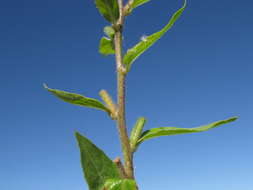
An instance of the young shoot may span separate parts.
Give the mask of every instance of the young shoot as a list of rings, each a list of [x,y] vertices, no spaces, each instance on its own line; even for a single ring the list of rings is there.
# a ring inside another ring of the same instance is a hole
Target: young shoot
[[[50,88],[46,85],[43,86],[51,93],[58,98],[68,103],[80,106],[99,110],[104,112],[116,123],[122,150],[123,160],[117,157],[114,161],[110,158],[99,148],[86,137],[77,132],[75,134],[80,149],[81,163],[86,181],[90,190],[138,190],[138,185],[135,178],[134,165],[133,159],[136,152],[140,149],[140,145],[145,141],[163,136],[179,135],[183,134],[204,132],[231,122],[235,121],[238,117],[233,117],[223,120],[218,121],[205,125],[192,128],[162,127],[151,128],[147,130],[143,130],[145,126],[146,120],[144,117],[139,117],[130,134],[126,122],[126,112],[125,108],[127,103],[125,94],[126,92],[126,77],[131,70],[133,62],[170,30],[175,23],[181,16],[185,10],[186,6],[186,0],[184,0],[182,7],[177,10],[163,27],[158,31],[149,36],[143,35],[138,43],[126,51],[123,51],[122,40],[125,27],[125,21],[129,15],[142,5],[149,2],[151,0],[129,0],[126,2],[122,0],[94,0],[97,8],[99,12],[107,22],[104,28],[104,34],[102,34],[99,46],[99,52],[104,55],[111,55],[115,56],[115,69],[117,73],[117,99],[115,102],[106,90],[101,90],[99,94],[102,101],[82,95],[70,92]],[[126,52],[124,55],[122,52]]]

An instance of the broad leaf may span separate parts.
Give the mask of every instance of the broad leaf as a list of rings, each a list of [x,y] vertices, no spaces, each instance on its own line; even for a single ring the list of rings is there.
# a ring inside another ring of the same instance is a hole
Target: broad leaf
[[[82,106],[93,108],[105,111],[109,114],[110,114],[110,110],[102,103],[99,101],[95,99],[86,97],[78,94],[68,92],[55,89],[50,88],[45,84],[44,83],[44,87],[50,92],[57,97],[66,102],[77,105]]]
[[[99,52],[104,55],[108,55],[116,53],[115,52],[113,42],[112,40],[106,37],[102,37],[100,41]]]
[[[175,13],[174,14],[166,26],[161,30],[149,36],[143,38],[141,42],[140,42],[132,48],[128,50],[125,56],[124,57],[124,64],[126,65],[127,71],[129,71],[132,64],[136,59],[150,47],[159,39],[172,27],[176,20],[180,17],[184,10],[186,6],[186,0],[185,1],[183,7],[181,8]]]
[[[133,5],[132,3],[132,8],[135,8],[142,5],[143,4],[148,2],[151,0],[134,0]]]
[[[96,7],[97,7],[101,15],[103,15],[105,19],[109,21],[111,23],[115,23],[119,17],[119,12],[118,1],[116,0],[95,0]]]
[[[89,188],[89,190],[101,190],[106,181],[107,180],[113,178],[120,178],[118,170],[115,164],[106,156],[104,152],[97,147],[89,140],[85,137],[76,132],[76,137],[79,145],[81,157],[81,162],[85,178],[88,184]]]
[[[140,117],[137,121],[131,132],[130,139],[130,145],[132,152],[135,152],[137,147],[137,143],[139,139],[139,137],[140,137],[144,126],[146,122],[146,119],[144,117]]]
[[[137,190],[136,182],[134,180],[130,179],[111,179],[107,180],[104,186],[103,190]]]
[[[149,139],[158,137],[162,136],[166,136],[182,134],[193,133],[199,132],[203,132],[227,123],[235,121],[238,117],[234,117],[224,120],[222,120],[206,125],[198,127],[192,128],[184,128],[170,127],[166,127],[154,128],[146,131],[142,133],[141,137],[139,138],[138,143],[139,144],[144,141]]]

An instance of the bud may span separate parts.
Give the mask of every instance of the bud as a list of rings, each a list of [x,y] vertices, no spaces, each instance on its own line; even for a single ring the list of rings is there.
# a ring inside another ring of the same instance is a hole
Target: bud
[[[110,111],[111,112],[110,115],[113,120],[115,120],[117,117],[117,107],[110,96],[107,92],[106,90],[101,90],[99,93],[99,94],[104,102],[105,102],[106,106]]]
[[[140,117],[137,121],[134,127],[131,132],[130,139],[130,145],[132,152],[135,152],[137,148],[138,144],[137,143],[139,139],[139,137],[140,137],[144,126],[146,122],[146,119],[144,117]]]

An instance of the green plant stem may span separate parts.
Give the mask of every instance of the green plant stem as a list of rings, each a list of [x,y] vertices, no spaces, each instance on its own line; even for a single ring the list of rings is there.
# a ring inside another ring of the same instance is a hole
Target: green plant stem
[[[126,70],[123,64],[122,53],[122,28],[124,20],[123,9],[123,4],[122,0],[118,0],[119,7],[120,11],[120,17],[119,19],[116,27],[117,29],[115,33],[114,39],[115,49],[115,54],[117,70],[117,85],[118,105],[117,124],[122,148],[124,160],[124,166],[127,179],[128,178],[134,179],[133,162],[132,156],[132,152],[130,146],[129,138],[127,132],[126,122],[125,117],[125,86]]]
[[[125,171],[128,178],[134,178],[133,169],[133,165],[132,154],[131,150],[128,136],[127,131],[125,117],[125,74],[121,73],[123,72],[118,71],[118,128],[119,130],[121,143],[123,152],[124,160]]]

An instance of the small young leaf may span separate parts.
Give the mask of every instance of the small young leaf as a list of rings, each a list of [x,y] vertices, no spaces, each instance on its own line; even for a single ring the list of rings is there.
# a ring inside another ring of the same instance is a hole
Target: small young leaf
[[[137,121],[134,127],[131,132],[130,139],[130,144],[132,152],[135,152],[137,147],[137,143],[139,139],[139,138],[141,135],[143,128],[145,124],[146,120],[144,117],[140,117]]]
[[[109,21],[111,23],[115,23],[119,17],[119,12],[118,1],[116,0],[95,0],[96,7],[97,7],[101,15],[103,15],[105,19]]]
[[[97,147],[89,140],[85,137],[76,132],[76,137],[79,145],[81,157],[81,162],[84,174],[85,177],[89,187],[89,190],[101,190],[101,186],[102,188],[107,180],[113,178],[120,178],[118,170],[115,164],[106,156],[104,152]]]
[[[133,9],[144,4],[145,3],[149,2],[151,0],[134,0],[133,4],[132,5],[132,9]]]
[[[238,117],[233,117],[228,119],[215,122],[214,122],[210,124],[194,128],[184,128],[170,127],[166,127],[154,128],[143,132],[141,136],[138,141],[138,144],[142,143],[144,141],[149,139],[158,137],[162,136],[166,136],[182,134],[193,133],[199,132],[203,132],[227,123],[235,121]]]
[[[132,0],[131,3],[127,4],[125,8],[125,14],[128,15],[133,11],[133,9],[146,3],[150,1],[151,0]]]
[[[113,43],[113,40],[110,39],[106,37],[102,37],[100,41],[99,52],[104,55],[116,54],[115,53],[114,47]]]
[[[113,27],[109,26],[105,26],[107,27],[104,27],[104,33],[111,39],[113,39],[115,33],[115,29],[114,31]]]
[[[105,182],[103,190],[104,189],[107,190],[137,190],[136,182],[134,180],[130,179],[109,179]]]
[[[77,105],[82,106],[93,108],[105,111],[109,114],[110,114],[110,110],[102,103],[99,101],[95,99],[86,97],[78,94],[66,92],[67,91],[56,90],[58,89],[53,89],[49,88],[46,84],[44,84],[44,88],[45,88],[54,95],[64,101],[69,103]]]
[[[126,65],[127,71],[129,71],[132,64],[136,59],[150,47],[159,39],[172,27],[176,20],[180,17],[184,10],[186,6],[186,0],[185,1],[183,7],[181,8],[175,13],[174,14],[166,26],[161,30],[147,37],[132,48],[128,50],[123,60],[125,65]]]

